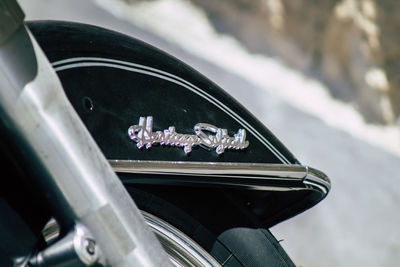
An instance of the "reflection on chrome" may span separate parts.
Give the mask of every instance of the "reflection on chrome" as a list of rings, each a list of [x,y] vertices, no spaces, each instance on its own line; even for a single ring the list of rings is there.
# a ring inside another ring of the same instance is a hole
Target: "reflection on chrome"
[[[215,149],[218,155],[224,153],[225,149],[232,149],[237,150],[247,148],[249,145],[249,141],[246,141],[246,131],[243,129],[239,129],[237,133],[232,137],[228,135],[227,129],[222,129],[210,124],[204,123],[197,123],[194,127],[194,131],[196,135],[183,134],[175,132],[175,127],[171,126],[166,130],[153,132],[153,117],[149,116],[147,117],[140,117],[138,125],[129,126],[128,133],[129,137],[134,141],[137,142],[137,147],[140,149],[145,146],[147,150],[154,144],[159,144],[168,146],[184,147],[184,152],[187,154],[192,151],[192,147],[199,145],[203,147]],[[206,132],[210,132],[216,135],[207,135]]]
[[[144,161],[122,160],[109,160],[110,164],[117,173],[126,173],[148,175],[159,175],[163,176],[162,178],[178,184],[197,184],[208,183],[222,186],[237,187],[258,190],[287,191],[309,189],[317,190],[326,195],[330,189],[330,180],[324,173],[316,169],[307,166],[294,164],[290,165],[283,164],[239,163],[207,162],[161,161]]]
[[[141,211],[145,221],[158,239],[166,252],[173,266],[199,266],[204,267],[221,266],[212,256],[189,237],[173,226],[161,219],[151,214],[144,211]],[[60,234],[60,228],[57,222],[54,218],[51,218],[42,230],[42,235],[47,244],[50,245],[56,241]]]

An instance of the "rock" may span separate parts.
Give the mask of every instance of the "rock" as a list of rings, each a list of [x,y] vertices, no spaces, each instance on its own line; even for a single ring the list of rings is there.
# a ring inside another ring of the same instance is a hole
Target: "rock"
[[[286,64],[325,83],[334,97],[354,105],[361,113],[367,122],[379,124],[392,124],[400,117],[400,62],[398,61],[400,50],[399,45],[400,17],[396,16],[396,12],[400,9],[400,5],[389,1],[360,0],[326,1],[299,0],[295,1],[285,0],[221,0],[217,1],[209,0],[190,0],[196,5],[204,9],[210,20],[219,32],[233,35],[245,45],[250,52],[259,53],[278,58]]]

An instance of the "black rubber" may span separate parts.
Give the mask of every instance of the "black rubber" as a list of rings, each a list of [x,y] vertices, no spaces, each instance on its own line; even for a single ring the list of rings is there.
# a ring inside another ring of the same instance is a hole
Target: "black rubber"
[[[228,229],[218,236],[200,223],[186,212],[161,198],[148,192],[131,187],[127,187],[128,191],[131,195],[140,209],[155,215],[171,224],[186,234],[208,251],[221,265],[230,267],[241,266],[261,267],[268,266],[286,267],[295,266],[274,236],[267,229],[255,229],[239,227]]]
[[[228,248],[238,261],[244,263],[245,266],[275,266],[280,267],[295,266],[274,236],[268,230],[264,229],[234,228],[226,231],[218,237],[218,241],[226,247]],[[231,266],[229,263],[225,266]]]

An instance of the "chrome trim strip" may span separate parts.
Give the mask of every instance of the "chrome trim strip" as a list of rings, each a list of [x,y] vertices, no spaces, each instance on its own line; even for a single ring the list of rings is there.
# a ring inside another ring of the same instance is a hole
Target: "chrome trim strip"
[[[228,177],[241,178],[256,177],[259,179],[273,179],[278,178],[288,180],[303,180],[307,174],[307,170],[305,166],[299,165],[271,164],[249,163],[223,163],[172,161],[144,161],[122,160],[108,160],[115,172],[134,173],[159,174],[187,175],[217,177]]]
[[[242,187],[257,190],[289,191],[296,190],[301,190],[307,188],[316,188],[324,194],[328,193],[330,189],[330,182],[328,177],[323,173],[313,168],[301,165],[272,164],[254,163],[227,163],[205,162],[185,162],[181,161],[177,162],[169,161],[144,161],[122,160],[110,160],[108,161],[116,173],[124,173],[154,175],[171,175],[176,177],[185,176],[184,179],[179,180],[179,183],[210,184],[225,186]],[[124,182],[130,182],[127,178]]]
[[[330,178],[322,172],[316,169],[308,167],[308,171],[306,176],[303,182],[306,184],[318,187],[319,188],[326,194],[330,191],[331,185]]]

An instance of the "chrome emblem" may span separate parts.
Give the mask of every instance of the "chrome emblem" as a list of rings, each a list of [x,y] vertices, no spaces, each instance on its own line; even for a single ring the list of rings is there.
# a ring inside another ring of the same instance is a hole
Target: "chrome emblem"
[[[232,137],[228,135],[227,129],[222,129],[210,124],[204,123],[197,123],[194,127],[195,135],[177,133],[174,126],[170,126],[166,130],[153,132],[153,117],[150,116],[146,117],[140,117],[138,125],[129,126],[128,133],[130,139],[136,142],[139,149],[146,147],[146,149],[150,149],[152,145],[157,144],[168,146],[183,147],[186,154],[188,154],[193,150],[191,148],[199,145],[205,148],[215,149],[216,153],[220,154],[224,153],[225,149],[241,150],[249,146],[249,141],[246,141],[246,131],[243,129],[239,129],[237,133]],[[215,135],[209,135],[205,133],[210,132]]]

